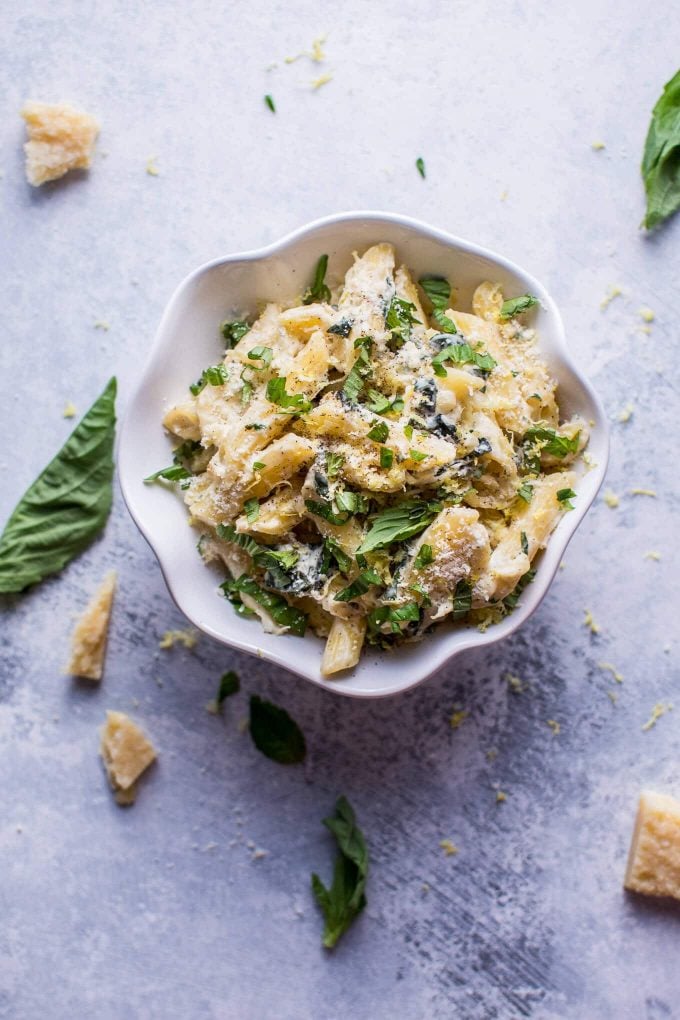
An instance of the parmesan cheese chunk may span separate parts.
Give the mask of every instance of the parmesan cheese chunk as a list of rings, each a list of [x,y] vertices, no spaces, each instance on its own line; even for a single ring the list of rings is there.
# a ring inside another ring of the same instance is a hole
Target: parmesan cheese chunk
[[[69,674],[97,681],[101,680],[111,611],[116,582],[116,572],[109,572],[78,621],[72,636],[72,656],[67,668]]]
[[[644,791],[640,797],[637,817],[629,854],[624,882],[625,889],[652,896],[669,896],[680,900],[680,802],[670,796]]]
[[[102,731],[100,752],[117,801],[121,804],[129,804],[134,801],[136,794],[136,781],[142,773],[156,757],[156,751],[139,727],[124,713],[108,710],[106,723]]]
[[[20,113],[27,123],[28,139],[24,146],[26,157],[26,175],[30,185],[37,186],[63,176],[71,169],[85,169],[90,167],[96,139],[101,128],[95,118],[66,104],[49,104],[28,100]]]

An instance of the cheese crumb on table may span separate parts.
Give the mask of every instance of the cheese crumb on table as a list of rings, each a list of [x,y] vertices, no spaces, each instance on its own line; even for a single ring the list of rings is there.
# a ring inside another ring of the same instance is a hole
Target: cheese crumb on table
[[[628,890],[651,896],[667,896],[680,899],[680,802],[670,796],[643,790],[640,797],[637,815],[623,884]]]
[[[147,160],[146,167],[146,173],[151,176],[160,176],[160,171],[156,165],[156,161],[157,157],[153,156]]]
[[[605,150],[606,146],[604,142],[598,140],[591,143],[591,148],[595,151],[600,151]]]
[[[156,758],[156,751],[139,727],[126,714],[116,711],[108,711],[106,723],[102,730],[100,752],[117,802],[122,805],[132,804],[136,796],[136,781],[142,773]]]
[[[459,851],[457,847],[450,839],[442,839],[439,845],[444,852],[446,856],[456,855]]]
[[[649,323],[653,322],[655,318],[655,313],[651,308],[642,306],[639,310],[638,313],[645,323]]]
[[[520,677],[510,673],[506,673],[506,680],[512,693],[519,694],[524,691],[526,686]]]
[[[620,500],[618,496],[611,490],[607,489],[603,496],[603,500],[609,508],[617,508],[620,504]]]
[[[547,724],[550,728],[554,736],[559,735],[561,731],[561,727],[560,723],[553,719],[548,719]]]
[[[507,794],[499,789],[496,793],[496,803],[504,803],[507,799]]]
[[[98,681],[102,676],[111,610],[116,584],[116,572],[108,573],[81,616],[72,634],[72,652],[70,661],[67,667],[67,673],[77,676]]]
[[[661,559],[661,555],[658,551],[650,550],[644,554],[644,558],[649,560],[660,561]]]
[[[67,419],[75,417],[77,413],[77,409],[73,403],[69,401],[66,404],[62,413],[62,416]]]
[[[311,84],[312,90],[317,90],[326,84],[333,80],[333,76],[327,73],[320,76],[314,80]]]
[[[617,670],[613,664],[606,662],[599,662],[598,666],[601,670],[610,672],[614,680],[618,683],[623,683],[624,678],[622,673]]]
[[[450,717],[450,727],[455,730],[461,726],[469,714],[467,710],[455,710]]]
[[[669,711],[673,709],[672,703],[668,702],[667,703],[659,702],[653,706],[651,715],[648,721],[642,725],[641,729],[646,732],[656,725],[657,720]]]
[[[618,285],[614,285],[609,288],[608,292],[600,303],[601,310],[605,310],[614,299],[624,294],[623,290]]]
[[[590,610],[584,608],[584,618],[583,625],[589,629],[595,635],[601,632],[601,627],[596,623]]]
[[[197,643],[198,636],[195,630],[191,629],[182,630],[181,629],[165,631],[159,642],[160,649],[169,649],[173,647],[177,644],[181,644],[188,649],[194,648]]]
[[[635,409],[633,404],[629,403],[618,413],[617,419],[621,423],[627,423],[631,418],[633,414]]]
[[[24,146],[26,157],[26,176],[31,185],[36,186],[60,178],[72,169],[86,169],[90,167],[100,126],[94,117],[67,104],[49,104],[28,100],[20,112],[27,125],[28,139]]]
[[[653,498],[657,498],[657,494],[655,490],[642,488],[634,488],[630,490],[632,495],[645,496]]]

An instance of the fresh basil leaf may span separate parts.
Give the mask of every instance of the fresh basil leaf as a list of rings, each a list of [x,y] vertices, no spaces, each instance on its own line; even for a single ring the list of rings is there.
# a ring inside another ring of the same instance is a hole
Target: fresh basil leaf
[[[392,341],[397,348],[401,347],[411,336],[411,325],[420,324],[420,320],[416,319],[413,314],[416,309],[414,304],[398,297],[395,295],[392,299],[388,308],[385,320],[386,327],[392,332]]]
[[[337,493],[335,497],[336,504],[339,510],[348,512],[352,514],[363,513],[368,512],[368,500],[362,494],[347,490],[344,490]]]
[[[505,321],[523,313],[533,307],[540,304],[539,299],[529,293],[515,298],[505,300],[501,306],[500,315],[500,319]]]
[[[342,392],[345,398],[352,404],[357,402],[363,388],[366,379],[372,372],[370,353],[373,340],[369,337],[360,337],[354,344],[355,349],[359,349],[359,354],[344,382]]]
[[[267,401],[280,407],[287,413],[304,413],[310,410],[312,405],[310,401],[300,394],[288,394],[286,391],[286,377],[276,377],[269,380],[267,384],[266,393]]]
[[[424,179],[426,178],[426,172],[425,165],[424,161],[422,157],[418,157],[415,162],[416,167],[421,177]]]
[[[367,434],[370,439],[383,444],[389,436],[389,428],[387,424],[383,422],[376,422],[378,421],[372,423],[372,427]]]
[[[383,415],[401,412],[404,408],[404,400],[400,397],[396,397],[391,400],[376,390],[370,389],[367,395],[367,406],[369,410],[375,413]]]
[[[264,101],[269,110],[273,113],[277,112],[276,111],[275,104],[273,98],[270,93],[264,96]]]
[[[414,561],[414,567],[417,569],[421,569],[430,564],[434,561],[434,556],[432,548],[429,544],[422,544],[419,549]]]
[[[331,503],[324,503],[317,501],[305,499],[305,507],[313,514],[322,518],[334,525],[342,525],[346,524],[352,514],[344,513],[340,514],[335,512]]]
[[[540,458],[540,453],[544,452],[559,459],[563,459],[569,454],[577,453],[579,447],[580,431],[571,438],[560,434],[551,428],[540,426],[535,426],[528,429],[524,437],[524,443],[534,448]],[[529,448],[529,456],[533,452]]]
[[[564,510],[573,510],[575,506],[571,503],[571,499],[576,497],[576,492],[570,488],[565,488],[557,491],[556,494],[556,498]]]
[[[524,554],[528,555],[529,551],[529,548],[527,536],[525,532],[521,531],[520,535],[520,539],[521,549]]]
[[[448,361],[454,364],[473,364],[486,376],[497,364],[491,355],[473,350],[468,342],[459,342],[445,346],[432,360],[433,370],[438,377],[445,377],[447,373],[443,363]]]
[[[508,614],[516,608],[520,596],[524,590],[534,579],[536,572],[535,570],[529,570],[522,576],[515,587],[510,594],[505,597],[501,604]]]
[[[257,498],[253,497],[245,501],[244,506],[244,510],[248,523],[254,523],[259,518],[259,502]]]
[[[338,322],[327,328],[327,333],[338,335],[346,338],[350,334],[354,321],[352,318],[344,317]]]
[[[409,455],[410,459],[417,463],[423,461],[428,455],[420,451],[413,449],[409,450]]]
[[[394,542],[403,541],[421,532],[433,521],[442,508],[440,503],[415,500],[408,501],[383,511],[374,518],[370,528],[356,552],[363,554],[389,545]]]
[[[646,213],[642,224],[650,231],[676,212],[680,207],[680,70],[666,83],[662,94],[654,107],[645,144],[641,168],[646,194]]]
[[[0,593],[16,593],[59,571],[77,555],[84,550],[104,527],[111,508],[115,422],[116,379],[112,378],[53,459],[26,491],[12,513],[0,537]]]
[[[472,601],[472,586],[468,580],[460,579],[456,585],[453,598],[453,608],[452,617],[454,621],[465,617],[471,609]]]
[[[314,276],[312,283],[303,296],[302,303],[306,305],[317,302],[330,302],[331,298],[331,291],[325,283],[325,279],[328,263],[328,255],[324,254],[319,259],[316,266]]]
[[[323,546],[323,557],[321,563],[321,573],[327,574],[333,559],[341,573],[346,574],[352,569],[352,560],[350,556],[346,554],[337,542],[329,538],[325,538]]]
[[[229,378],[227,368],[222,364],[210,366],[203,371],[199,379],[189,387],[190,391],[193,395],[197,395],[208,385],[216,386],[224,384]]]
[[[142,480],[147,484],[155,481],[162,480],[172,482],[182,481],[192,477],[191,472],[182,465],[174,464],[173,465],[159,470]]]
[[[432,601],[424,587],[420,584],[414,584],[409,587],[409,590],[417,594],[421,597],[422,601],[422,606],[427,607],[432,606]]]
[[[227,349],[233,348],[250,330],[250,326],[245,320],[234,320],[232,321],[224,321],[221,325],[220,330],[223,337],[227,344]]]
[[[332,479],[338,476],[345,461],[345,455],[339,454],[330,451],[326,453],[325,462],[326,470],[328,478]]]
[[[306,745],[304,736],[298,725],[285,710],[254,694],[250,699],[250,709],[249,728],[252,739],[257,749],[270,759],[282,764],[297,764],[304,760],[306,752]]]
[[[389,470],[393,464],[394,455],[392,450],[384,446],[380,448],[380,467]]]
[[[255,563],[264,569],[270,569],[274,567],[278,567],[285,571],[289,571],[299,560],[299,554],[293,550],[278,550],[262,545],[251,537],[237,532],[233,525],[223,525],[219,524],[216,529],[217,536],[237,545],[249,554]]]
[[[336,594],[334,601],[338,601],[345,602],[350,601],[367,593],[370,587],[375,585],[384,586],[381,577],[373,569],[369,568],[360,573],[356,580]]]
[[[451,290],[449,282],[444,277],[430,276],[421,277],[419,282],[429,299],[433,307],[432,317],[442,331],[449,334],[457,334],[457,328],[455,324],[445,313],[450,302]]]
[[[259,366],[252,365],[252,368],[257,371],[260,371],[267,367],[271,364],[273,356],[273,349],[270,347],[258,345],[250,350],[247,355],[248,359],[254,361],[260,361],[263,363]]]
[[[323,946],[332,949],[366,905],[365,889],[369,865],[369,854],[363,834],[357,825],[354,811],[344,796],[336,801],[334,816],[324,819],[324,823],[334,836],[337,842],[339,853],[335,863],[332,883],[329,889],[324,886],[317,874],[312,874],[311,883],[314,896],[323,913],[324,921]]]
[[[517,491],[517,496],[522,499],[525,503],[529,504],[533,497],[533,485],[525,482],[521,485]]]
[[[218,709],[222,706],[226,698],[236,694],[240,689],[240,681],[238,676],[232,669],[221,676],[215,702]]]
[[[265,429],[265,425],[260,423],[251,423],[245,426],[245,430],[250,431],[261,431]]]
[[[420,620],[420,608],[417,603],[411,602],[397,607],[380,606],[370,612],[367,617],[369,631],[374,634],[379,633],[385,624],[389,624],[392,633],[398,634],[402,633],[401,623],[416,622]]]
[[[269,592],[262,588],[251,578],[246,574],[242,574],[238,579],[225,581],[220,587],[226,596],[230,598],[241,593],[247,594],[263,608],[279,626],[285,627],[298,636],[304,636],[308,616],[287,602],[282,596]]]

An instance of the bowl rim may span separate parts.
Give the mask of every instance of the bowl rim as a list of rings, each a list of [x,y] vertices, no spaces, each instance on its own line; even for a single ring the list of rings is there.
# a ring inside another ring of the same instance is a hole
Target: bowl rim
[[[588,379],[574,363],[567,346],[564,324],[558,306],[544,285],[531,273],[512,260],[490,249],[403,214],[376,210],[350,210],[317,218],[289,232],[279,239],[261,247],[216,257],[200,265],[184,277],[174,290],[164,309],[143,367],[123,414],[116,441],[116,469],[123,498],[130,515],[154,554],[171,597],[180,610],[194,626],[222,644],[271,662],[324,689],[350,697],[369,700],[394,696],[418,686],[460,654],[471,649],[490,646],[507,637],[525,623],[538,608],[547,594],[568,545],[597,495],[605,476],[609,457],[610,429],[602,402]],[[329,678],[307,670],[291,656],[286,659],[285,648],[290,648],[290,635],[279,654],[261,648],[237,635],[225,636],[208,623],[200,620],[182,598],[181,587],[173,578],[171,569],[154,544],[153,534],[135,508],[135,500],[125,467],[127,442],[134,436],[132,422],[135,409],[142,396],[159,351],[164,343],[167,325],[184,296],[198,278],[221,266],[236,262],[257,262],[281,253],[321,229],[353,221],[384,223],[400,226],[436,241],[448,248],[485,259],[530,282],[541,295],[541,303],[552,319],[551,348],[558,361],[567,368],[595,409],[590,435],[598,434],[601,448],[598,461],[588,473],[595,483],[588,496],[582,494],[576,506],[562,522],[569,521],[569,527],[562,526],[558,550],[554,533],[540,556],[541,584],[527,587],[521,604],[501,622],[481,634],[475,627],[459,631],[460,639],[455,648],[437,654],[436,634],[428,636],[429,656],[423,657],[413,677],[389,689],[374,691],[356,689],[342,683],[346,674]]]

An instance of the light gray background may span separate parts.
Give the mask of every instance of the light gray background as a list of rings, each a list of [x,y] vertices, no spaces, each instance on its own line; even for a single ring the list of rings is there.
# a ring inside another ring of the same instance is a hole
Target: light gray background
[[[648,786],[680,795],[678,706],[647,733],[640,729],[657,701],[673,701],[677,686],[677,320],[680,219],[651,239],[638,232],[644,197],[637,167],[651,108],[678,64],[680,30],[673,0],[579,0],[575,3],[247,3],[4,2],[1,34],[2,358],[0,522],[73,427],[61,414],[68,399],[83,412],[115,371],[123,413],[164,305],[180,278],[207,258],[268,243],[316,216],[343,209],[380,208],[409,214],[509,255],[546,281],[562,309],[573,354],[599,389],[614,423],[609,484],[622,498],[614,511],[599,500],[577,535],[547,599],[524,630],[487,652],[465,654],[419,689],[390,701],[354,703],[202,638],[194,651],[158,651],[159,635],[184,623],[118,494],[106,535],[57,578],[2,606],[0,677],[0,1016],[14,1018],[233,1018],[237,1020],[367,1018],[662,1018],[678,1016],[678,911],[625,897],[620,884],[639,789]],[[308,890],[312,869],[328,876],[334,851],[320,820],[342,791],[352,800],[370,844],[372,867],[366,913],[331,956],[320,947],[321,922]],[[93,171],[35,191],[23,181],[21,103],[26,98],[71,100],[100,116],[103,129]],[[97,758],[97,731],[107,707],[129,711],[149,732],[161,753],[132,810],[115,807]],[[107,569],[121,574],[102,688],[74,684],[62,675],[73,617]],[[310,751],[305,768],[282,768],[262,757],[238,726],[253,691],[287,707],[304,729]],[[244,688],[220,720],[204,711],[220,672],[236,667]],[[282,62],[328,31],[326,64]],[[642,304],[657,313],[650,336],[640,332]],[[626,678],[620,687],[596,665],[612,661]],[[602,312],[599,302],[615,283],[626,292]],[[596,637],[582,625],[586,606],[603,628]],[[455,705],[470,713],[458,731],[448,725]],[[633,486],[656,488],[658,499],[627,496]],[[508,671],[527,681],[524,694],[510,692]],[[328,69],[334,80],[315,93],[309,83]],[[438,844],[452,838],[461,852],[447,858]],[[629,401],[636,409],[625,426],[615,419]],[[424,182],[413,167],[420,154],[428,167]],[[266,91],[276,98],[275,117],[262,104]],[[157,156],[158,178],[144,172],[150,156]]]

